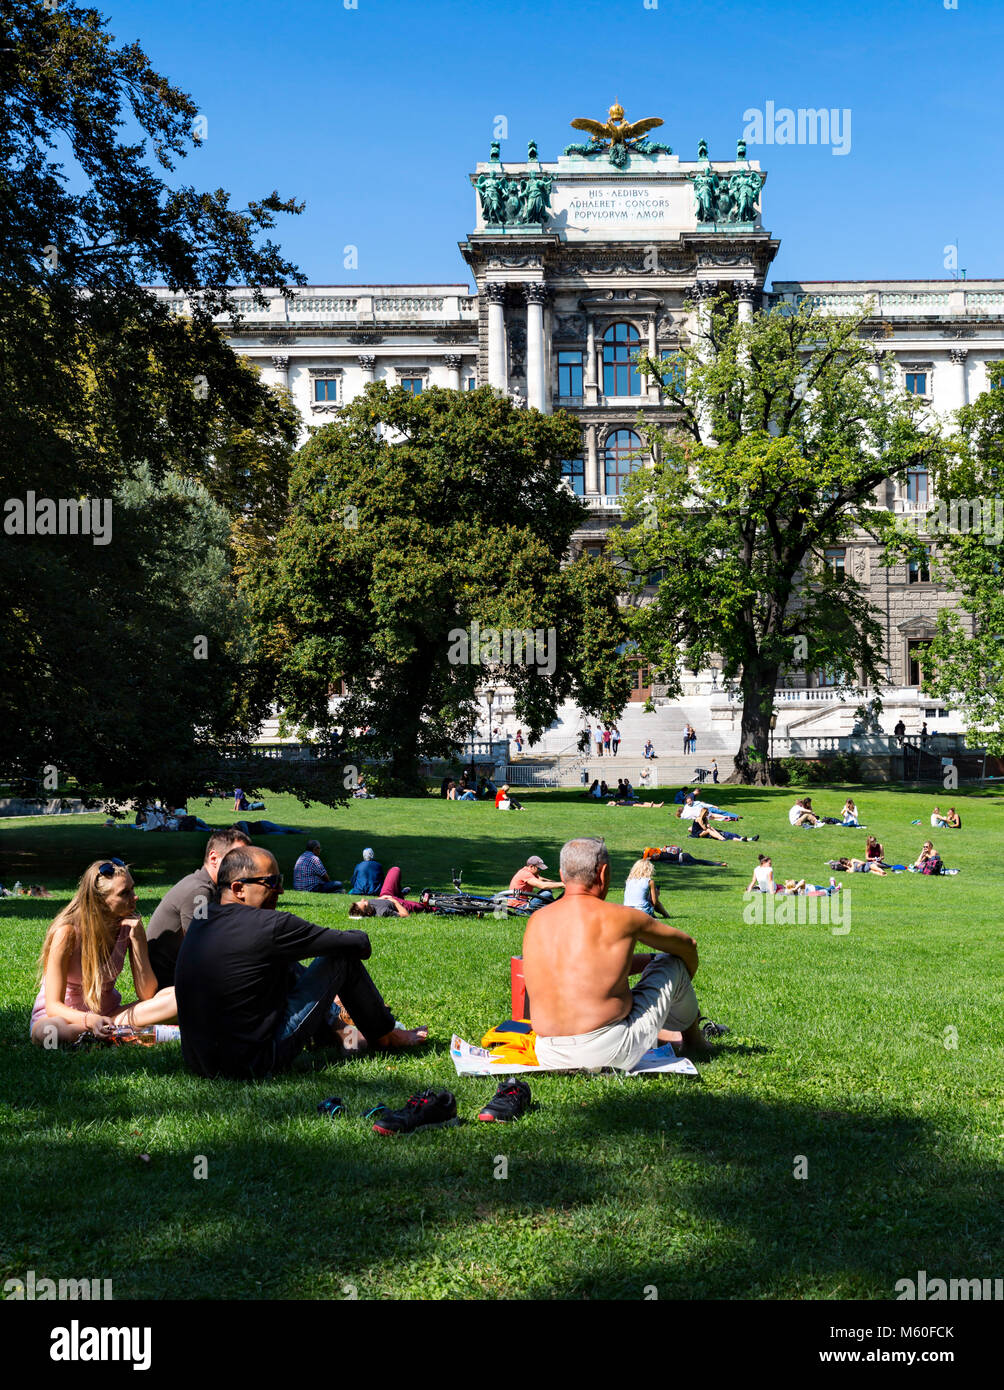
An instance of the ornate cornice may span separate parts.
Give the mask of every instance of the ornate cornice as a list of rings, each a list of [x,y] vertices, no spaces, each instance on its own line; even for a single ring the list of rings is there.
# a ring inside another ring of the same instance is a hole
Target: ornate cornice
[[[344,368],[339,365],[331,365],[322,367],[312,367],[308,368],[308,374],[310,378],[329,378],[335,376],[342,376]]]

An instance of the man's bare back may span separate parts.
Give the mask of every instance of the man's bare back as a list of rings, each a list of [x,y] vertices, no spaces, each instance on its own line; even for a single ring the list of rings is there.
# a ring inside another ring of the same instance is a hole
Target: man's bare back
[[[534,1030],[543,1037],[563,1037],[588,1033],[621,1020],[631,1011],[633,1000],[628,977],[642,967],[634,958],[637,941],[680,956],[692,975],[698,966],[694,941],[684,933],[655,921],[643,912],[604,901],[607,879],[601,888],[585,889],[578,884],[566,882],[563,898],[537,911],[529,919],[523,942],[524,975]]]

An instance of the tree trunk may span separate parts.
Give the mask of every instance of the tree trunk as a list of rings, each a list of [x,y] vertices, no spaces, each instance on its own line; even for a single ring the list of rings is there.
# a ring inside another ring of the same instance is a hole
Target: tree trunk
[[[751,785],[773,785],[773,769],[770,757],[770,721],[773,710],[773,698],[779,667],[775,665],[760,665],[751,663],[744,666],[741,684],[743,707],[739,748],[735,758],[735,772],[728,781]]]

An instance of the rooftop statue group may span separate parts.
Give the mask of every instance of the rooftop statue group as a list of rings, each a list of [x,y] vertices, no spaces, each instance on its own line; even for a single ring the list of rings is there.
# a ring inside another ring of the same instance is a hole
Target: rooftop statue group
[[[480,175],[475,181],[485,223],[489,225],[514,225],[543,224],[549,213],[549,203],[553,178],[537,170],[516,176],[505,175],[500,166]],[[494,140],[491,145],[491,160],[494,165],[500,158],[500,141]],[[536,141],[529,141],[528,158],[531,162],[537,159]]]
[[[693,181],[700,223],[751,223],[756,221],[758,199],[765,177],[754,169],[748,169],[721,176],[709,164],[706,168],[690,176]]]

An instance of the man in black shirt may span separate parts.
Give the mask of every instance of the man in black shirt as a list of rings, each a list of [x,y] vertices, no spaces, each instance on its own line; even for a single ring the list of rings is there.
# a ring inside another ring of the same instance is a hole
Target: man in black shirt
[[[175,983],[183,1057],[189,1070],[206,1077],[256,1078],[289,1067],[294,1058],[334,1014],[335,993],[371,1046],[414,1046],[426,1041],[427,1029],[400,1029],[361,962],[371,955],[370,939],[363,931],[333,931],[274,908],[283,886],[275,858],[262,848],[237,847],[224,856],[218,871],[219,902],[210,905],[206,920],[192,919],[178,958]],[[291,967],[307,957],[317,957],[307,969],[291,979]]]
[[[151,965],[156,976],[158,989],[174,986],[176,962],[184,936],[194,916],[205,920],[209,905],[217,896],[216,882],[219,866],[224,856],[236,845],[250,845],[249,835],[235,826],[213,832],[207,841],[203,866],[174,885],[157,906],[146,930]]]

